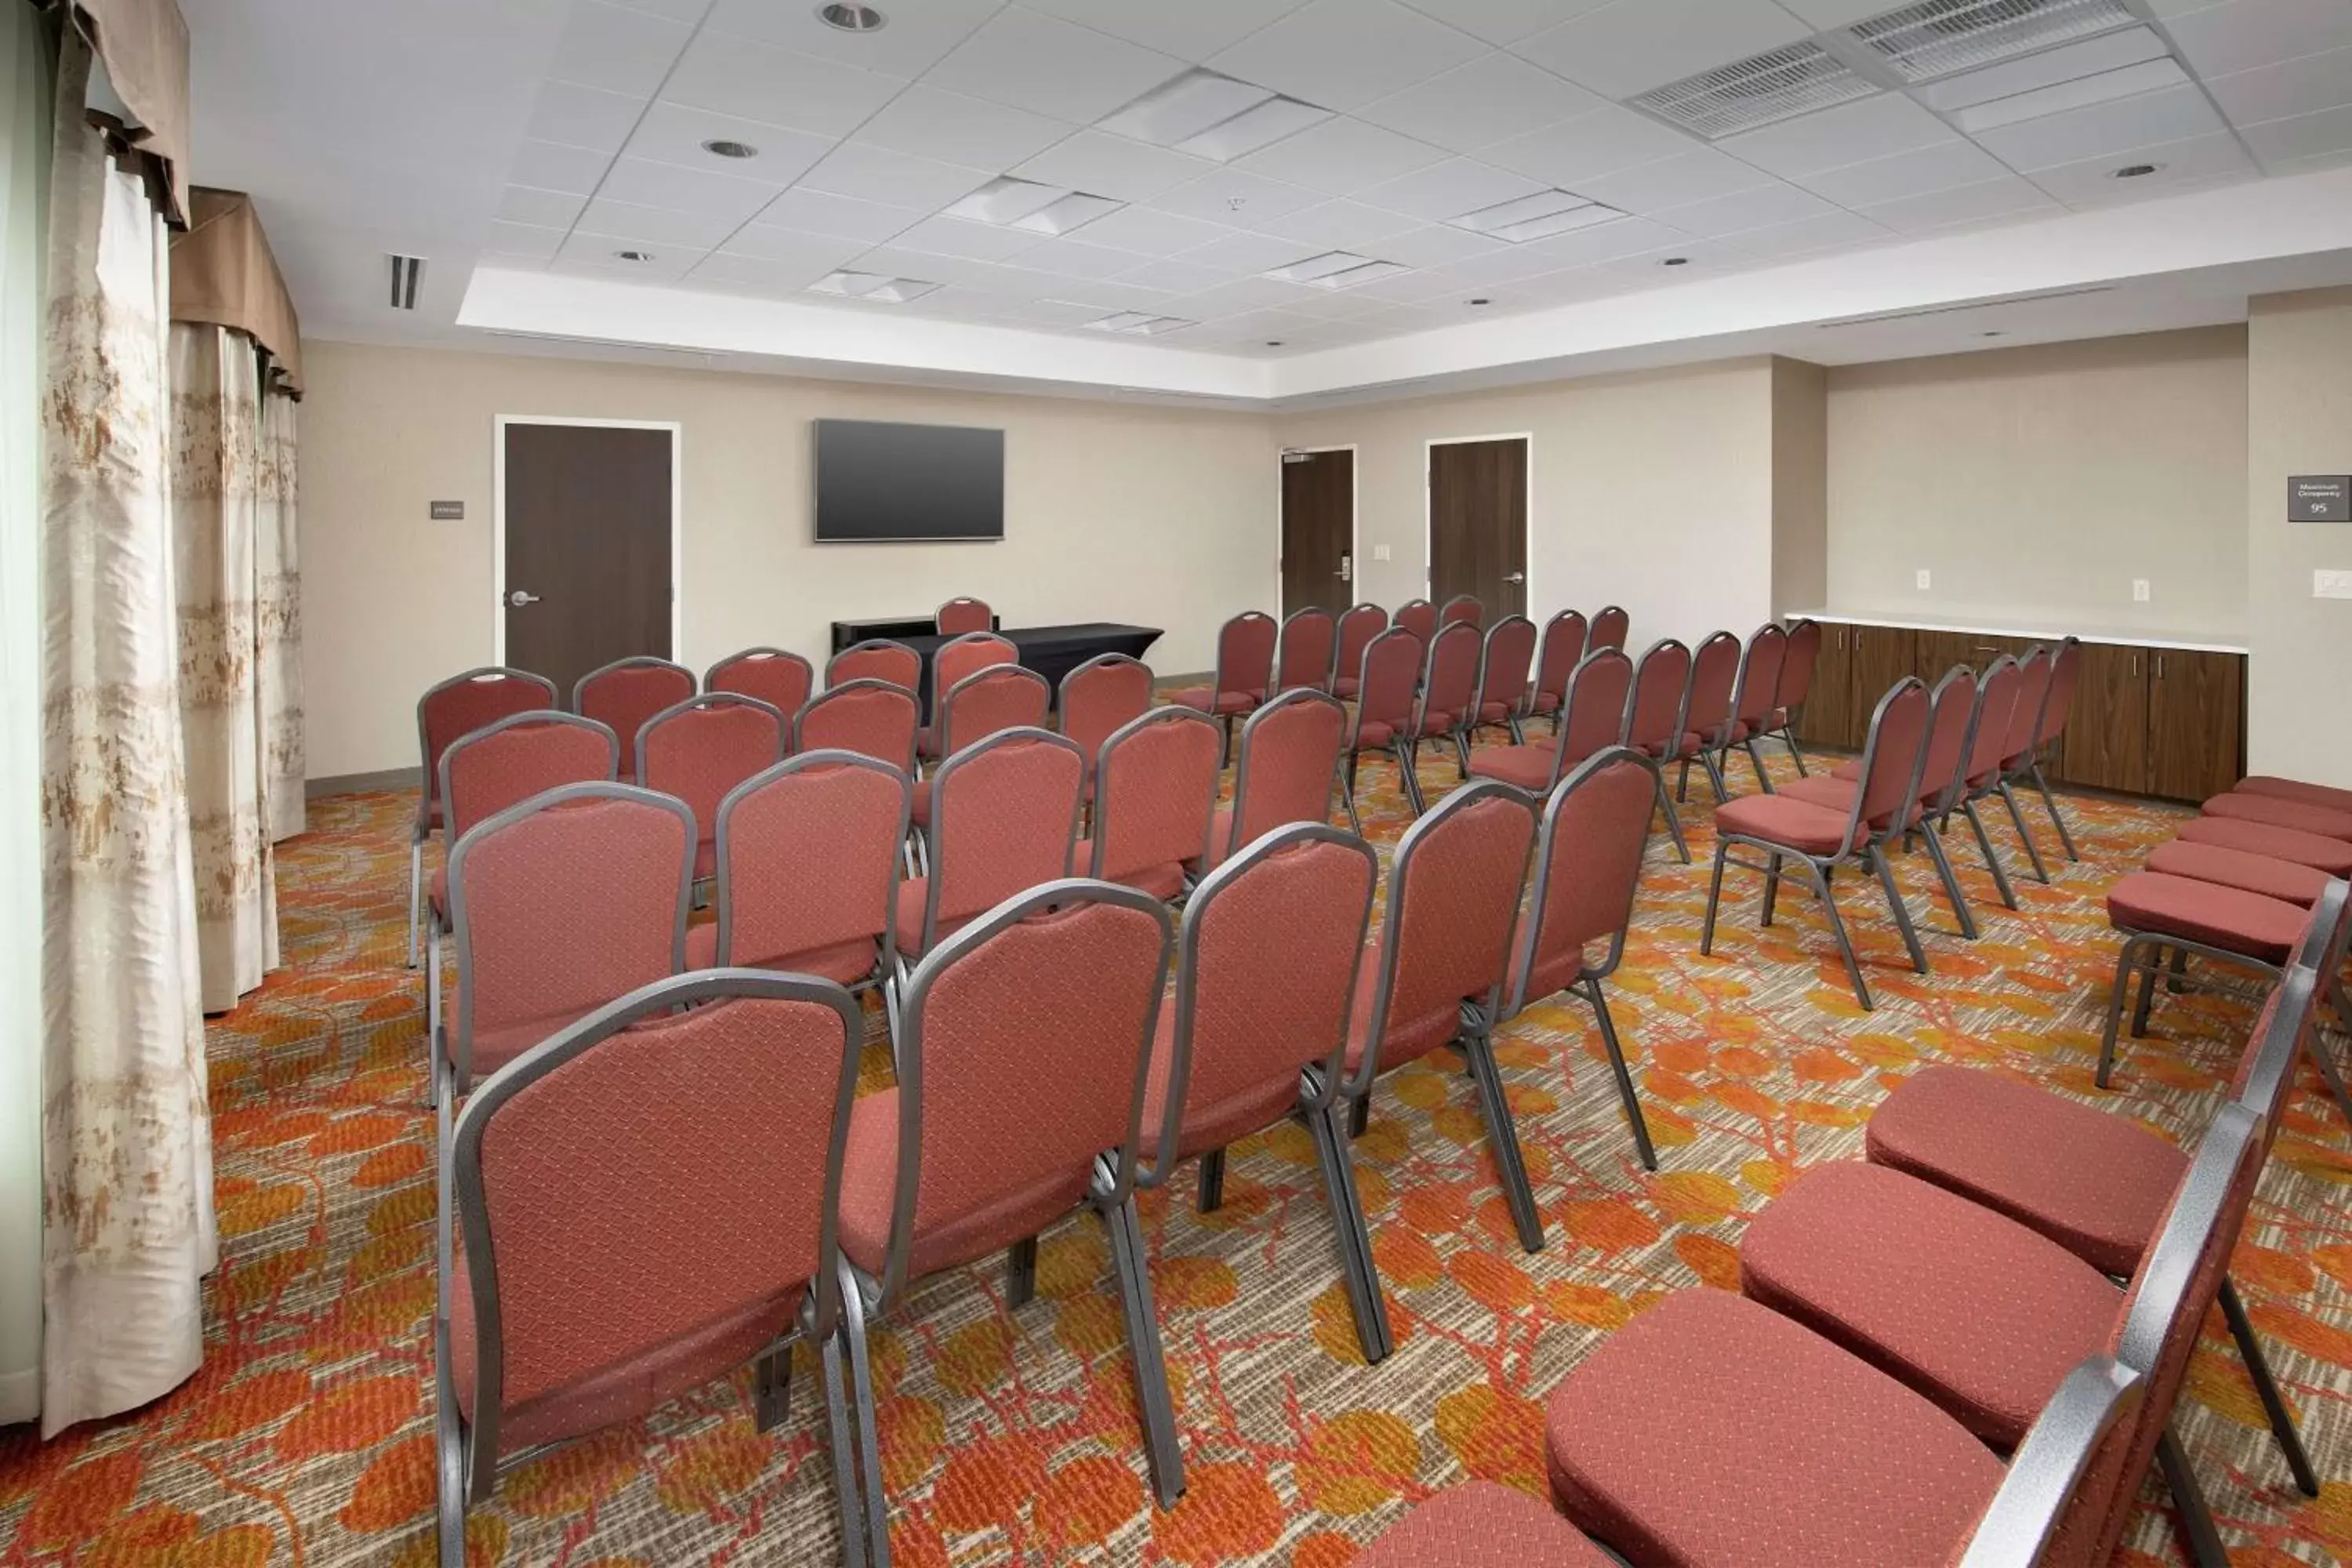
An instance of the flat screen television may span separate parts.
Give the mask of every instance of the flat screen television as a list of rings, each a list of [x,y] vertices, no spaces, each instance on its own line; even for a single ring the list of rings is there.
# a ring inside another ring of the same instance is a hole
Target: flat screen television
[[[828,419],[814,420],[814,535],[817,542],[855,542],[1001,540],[1003,536],[1003,432],[1000,429]]]

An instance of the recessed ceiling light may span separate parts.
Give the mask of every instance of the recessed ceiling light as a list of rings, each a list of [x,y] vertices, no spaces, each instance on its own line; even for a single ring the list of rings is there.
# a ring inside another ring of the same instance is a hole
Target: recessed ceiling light
[[[844,270],[836,271],[809,286],[809,290],[887,304],[905,303],[940,287],[935,282]]]
[[[1661,265],[1667,267],[1680,267],[1688,265],[1690,258],[1685,257],[1671,257],[1662,260]]]
[[[1151,90],[1099,121],[1099,128],[1139,141],[1223,163],[1257,150],[1308,126],[1331,118],[1330,111],[1206,69],[1195,68]]]
[[[1274,348],[1284,346],[1285,340],[1266,340],[1264,346]]]
[[[820,5],[814,15],[826,25],[844,31],[862,33],[878,30],[887,24],[887,16],[877,8],[860,4],[835,4]]]
[[[1263,275],[1271,279],[1329,289],[1345,288],[1406,270],[1402,265],[1375,259],[1343,251],[1335,251],[1310,257],[1268,271]]]
[[[2132,179],[2147,176],[2159,171],[2162,165],[2151,163],[2137,163],[2120,167],[2113,171],[2110,177],[2117,179]]]
[[[1450,226],[1514,244],[1550,237],[1605,223],[1627,216],[1622,211],[1563,191],[1553,190],[1479,209],[1447,220]]]
[[[614,253],[615,258],[625,262],[641,264],[653,261],[656,258],[652,252],[636,249],[620,249]]]
[[[719,157],[737,160],[752,158],[758,155],[759,150],[756,146],[738,141],[723,139],[703,141],[701,144],[705,151]]]
[[[1491,299],[1485,297],[1472,298],[1465,302],[1471,307],[1485,307],[1491,304]]]
[[[1198,323],[1194,320],[1157,314],[1148,311],[1119,312],[1084,323],[1087,328],[1132,335],[1154,336]]]
[[[1064,235],[1125,205],[1109,198],[1007,175],[1001,176],[944,209],[946,216],[1052,236]]]

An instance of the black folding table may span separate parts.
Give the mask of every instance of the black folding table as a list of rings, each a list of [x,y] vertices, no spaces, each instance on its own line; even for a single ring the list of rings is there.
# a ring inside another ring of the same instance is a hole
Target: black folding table
[[[1087,660],[1103,653],[1118,652],[1139,658],[1163,633],[1160,628],[1109,623],[1085,624],[1001,630],[996,634],[1012,642],[1018,651],[1018,662],[1044,677],[1056,690],[1063,677]],[[925,668],[919,690],[926,722],[929,721],[931,696],[930,662],[935,651],[950,638],[931,634],[896,638],[919,654]]]

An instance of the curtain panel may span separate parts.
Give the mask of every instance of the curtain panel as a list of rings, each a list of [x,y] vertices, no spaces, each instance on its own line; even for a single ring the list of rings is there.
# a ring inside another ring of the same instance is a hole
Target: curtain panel
[[[302,626],[298,552],[297,480],[298,405],[293,396],[278,390],[264,396],[259,422],[260,451],[257,479],[256,553],[258,679],[266,828],[270,841],[276,842],[306,831],[307,751],[300,662]]]

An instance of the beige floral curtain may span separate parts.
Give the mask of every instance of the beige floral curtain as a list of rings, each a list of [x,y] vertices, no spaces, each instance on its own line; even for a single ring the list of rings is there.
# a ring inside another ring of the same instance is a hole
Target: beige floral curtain
[[[118,167],[84,112],[90,63],[88,47],[68,28],[58,63],[42,405],[42,719],[44,1336],[42,1421],[45,1433],[152,1401],[194,1373],[202,1360],[200,1279],[215,1262],[210,1142],[181,713],[173,543],[168,500],[167,249],[162,224],[141,178]]]
[[[305,831],[307,761],[300,665],[300,594],[297,542],[297,402],[282,391],[268,391],[263,398],[259,426],[260,448],[256,487],[256,564],[259,720],[263,746],[264,818],[270,841],[279,841]]]

